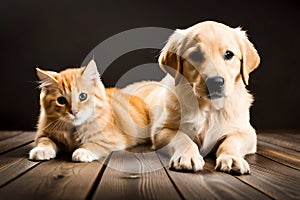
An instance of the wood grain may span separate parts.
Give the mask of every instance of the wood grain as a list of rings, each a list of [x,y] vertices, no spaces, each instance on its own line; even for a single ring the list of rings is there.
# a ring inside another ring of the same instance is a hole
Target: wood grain
[[[290,140],[297,139],[299,140],[300,138],[300,130],[257,130],[257,135],[263,134],[267,135],[265,134],[273,134],[275,139],[278,135],[283,135],[287,136]]]
[[[299,187],[300,183],[300,172],[287,166],[278,163],[274,161],[259,155],[251,155],[246,157],[248,162],[249,162],[251,170],[251,176],[237,176],[237,178],[250,185],[260,191],[261,191],[275,199],[299,199],[300,195]]]
[[[288,149],[293,150],[300,152],[300,138],[293,137],[289,136],[292,134],[288,134],[280,133],[282,134],[268,133],[261,133],[257,135],[258,139],[258,140],[266,142],[272,144],[280,146]],[[294,133],[293,135],[295,135]]]
[[[28,153],[33,146],[33,144],[29,144],[29,145],[24,146],[9,152],[5,154],[0,157],[0,187],[3,187],[5,184],[18,177],[27,171],[40,163],[41,162],[33,162],[28,159]]]
[[[257,154],[259,154],[269,158],[278,162],[294,168],[298,170],[300,170],[300,153],[296,151],[291,150],[265,142],[261,141],[258,141]]]
[[[15,137],[15,136],[20,134],[23,132],[21,131],[0,131],[0,141],[8,138]]]
[[[16,135],[16,136],[5,139],[0,141],[0,154],[1,154],[8,151],[16,148],[23,145],[27,144],[31,142],[33,142],[34,138],[36,133],[34,132],[23,132],[21,133]]]
[[[94,199],[181,199],[168,177],[155,152],[141,153],[134,153],[122,151],[112,153],[110,161],[104,173],[94,196]]]
[[[209,158],[210,159],[205,159],[206,163],[203,170],[197,173],[186,173],[171,171],[166,167],[169,175],[182,195],[183,195],[184,199],[270,199],[269,197],[240,181],[233,176],[222,172],[218,172],[213,169],[215,164],[213,160]],[[159,157],[164,165],[168,166],[169,159],[165,156],[159,153]]]
[[[35,133],[18,131],[14,132],[0,131],[0,199],[127,199],[299,199],[300,172],[299,131],[282,131],[258,132],[258,153],[245,158],[250,163],[251,175],[236,176],[214,171],[215,160],[211,158],[205,158],[206,163],[203,171],[196,173],[169,171],[168,166],[169,158],[161,154],[158,155],[146,146],[142,146],[124,151],[115,152],[107,159],[107,163],[103,165],[103,161],[88,163],[74,163],[70,161],[70,156],[60,154],[57,159],[45,162],[32,162],[28,160],[28,153],[31,148]]]
[[[82,163],[74,163],[67,160],[54,159],[54,160],[44,162],[39,165],[14,181],[8,184],[0,189],[1,198],[6,199],[86,199],[89,194],[89,192],[92,188],[98,174],[102,167],[102,162]]]

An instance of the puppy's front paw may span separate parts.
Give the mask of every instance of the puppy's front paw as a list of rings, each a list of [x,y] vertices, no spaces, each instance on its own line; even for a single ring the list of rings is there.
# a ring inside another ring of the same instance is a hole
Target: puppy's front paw
[[[72,161],[77,162],[92,162],[93,160],[97,160],[97,158],[93,153],[86,149],[82,148],[80,148],[76,149],[73,153],[72,157]]]
[[[32,149],[29,154],[29,159],[32,160],[41,160],[39,161],[45,160],[49,160],[53,158],[55,158],[56,154],[56,151],[51,147],[36,147]]]
[[[180,170],[192,170],[195,172],[202,170],[205,163],[202,156],[200,154],[197,147],[191,146],[193,147],[188,148],[187,151],[181,152],[179,151],[175,152],[170,161],[169,166],[171,169]]]
[[[216,166],[215,169],[221,171],[228,173],[237,174],[241,174],[239,175],[251,173],[250,172],[250,168],[249,165],[246,160],[242,157],[241,156],[227,155],[221,155],[217,158],[216,162]]]

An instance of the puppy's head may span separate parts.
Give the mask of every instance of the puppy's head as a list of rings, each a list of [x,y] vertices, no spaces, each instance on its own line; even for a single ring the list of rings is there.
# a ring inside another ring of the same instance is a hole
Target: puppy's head
[[[172,34],[164,48],[159,58],[160,67],[167,73],[173,76],[176,85],[184,80],[189,82],[193,88],[195,95],[199,98],[204,98],[212,100],[224,98],[231,95],[237,84],[243,84],[248,85],[249,75],[252,71],[258,67],[260,60],[259,56],[253,45],[248,39],[246,33],[239,28],[231,28],[223,24],[211,21],[207,21],[195,25],[185,30],[177,30]]]

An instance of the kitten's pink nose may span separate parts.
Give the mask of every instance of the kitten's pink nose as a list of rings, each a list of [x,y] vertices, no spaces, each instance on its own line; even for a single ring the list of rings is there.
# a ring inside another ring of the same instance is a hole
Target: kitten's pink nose
[[[71,114],[75,115],[73,116],[77,115],[79,111],[77,110],[71,110]]]

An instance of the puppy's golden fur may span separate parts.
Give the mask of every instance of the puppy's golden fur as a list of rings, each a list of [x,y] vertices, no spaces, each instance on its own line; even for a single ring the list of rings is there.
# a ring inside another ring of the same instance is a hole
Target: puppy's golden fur
[[[238,28],[231,28],[218,22],[207,21],[195,25],[185,30],[176,30],[170,38],[161,53],[159,60],[160,67],[168,74],[161,82],[140,82],[127,86],[123,91],[139,96],[150,106],[151,121],[153,122],[151,132],[155,148],[160,149],[167,145],[171,152],[170,167],[179,170],[192,170],[197,171],[202,169],[204,164],[203,158],[216,147],[216,169],[226,172],[236,172],[242,174],[249,173],[249,164],[244,160],[244,155],[256,152],[256,133],[249,121],[249,109],[253,99],[245,87],[249,80],[249,73],[258,67],[260,60],[259,56],[253,45],[248,39],[245,32]],[[222,97],[213,99],[209,98],[209,93],[205,80],[214,76],[220,76],[224,78],[225,91]],[[225,55],[227,51],[233,52],[233,57],[227,60]]]

